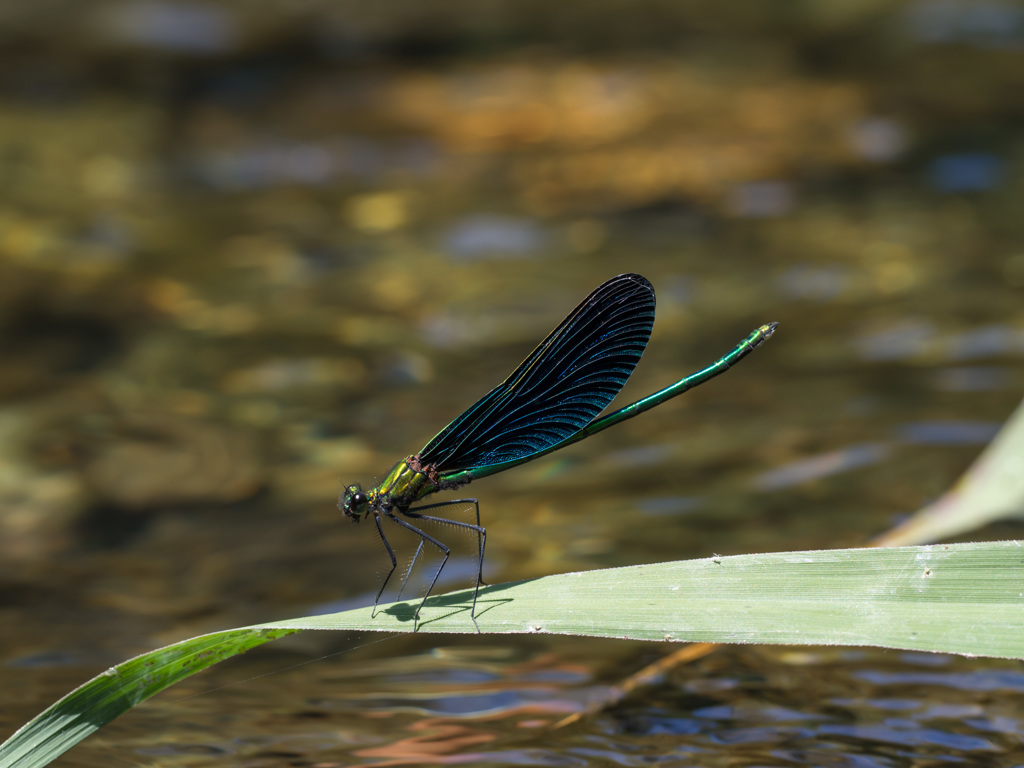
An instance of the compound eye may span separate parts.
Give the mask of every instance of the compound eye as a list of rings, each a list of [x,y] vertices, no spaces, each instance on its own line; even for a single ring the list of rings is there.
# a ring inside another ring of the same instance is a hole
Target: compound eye
[[[368,499],[366,495],[360,491],[353,494],[352,499],[352,505],[356,513],[361,515],[367,511]]]
[[[367,497],[359,485],[354,485],[346,488],[342,504],[342,510],[345,515],[353,517],[357,520],[367,511],[368,501]]]

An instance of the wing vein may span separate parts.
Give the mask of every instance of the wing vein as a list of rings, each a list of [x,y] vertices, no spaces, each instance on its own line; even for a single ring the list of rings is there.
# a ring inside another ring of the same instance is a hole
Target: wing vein
[[[503,382],[477,401],[433,438],[418,454],[421,462],[434,465],[439,472],[461,471],[529,457],[576,433],[603,411],[624,385],[635,368],[647,344],[654,321],[655,298],[652,285],[640,275],[628,274],[614,277],[597,288],[572,311]]]

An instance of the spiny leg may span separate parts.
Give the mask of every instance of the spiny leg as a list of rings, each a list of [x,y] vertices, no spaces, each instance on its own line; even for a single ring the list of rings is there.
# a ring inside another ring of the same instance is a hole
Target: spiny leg
[[[480,525],[480,512],[477,498],[467,498],[419,506],[405,512],[406,516],[417,517],[438,522],[444,524],[449,524],[461,527],[467,527],[475,531],[478,536],[479,555],[478,580],[480,585],[487,585],[482,576],[482,566],[484,554],[486,537],[486,529]],[[414,514],[426,510],[450,505],[472,503],[475,509],[476,525],[455,521],[448,518],[438,518]]]
[[[396,602],[400,601],[418,559],[423,550],[424,540],[421,539],[413,556],[410,561],[405,573],[399,592],[395,600]]]
[[[425,594],[414,614],[414,631],[419,618],[420,611],[431,593],[439,575],[450,556],[450,549],[441,542],[413,525],[395,516],[393,512],[386,513],[391,520],[417,535],[424,541],[431,543],[443,553],[443,558],[428,586]],[[450,522],[440,518],[436,518],[442,522]],[[429,520],[434,518],[425,518]]]
[[[426,505],[402,511],[402,514],[412,518],[472,530],[478,535],[478,568],[471,611],[471,618],[476,626],[475,611],[480,586],[485,583],[482,577],[482,566],[484,558],[486,539],[486,529],[479,524],[479,506],[477,498],[467,498]],[[465,503],[470,503],[474,505],[477,523],[476,525],[450,519],[419,514],[424,510]],[[436,582],[440,572],[440,567],[434,577]]]
[[[397,560],[393,551],[384,533],[380,520],[379,515],[374,514],[374,520],[381,539],[391,560],[392,565],[379,590],[376,596],[372,612],[371,613],[371,618],[375,617],[376,608],[387,584],[397,567]]]

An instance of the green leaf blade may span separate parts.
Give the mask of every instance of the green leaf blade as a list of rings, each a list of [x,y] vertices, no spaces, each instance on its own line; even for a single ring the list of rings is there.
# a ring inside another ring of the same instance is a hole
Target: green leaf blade
[[[711,558],[559,575],[481,589],[476,623],[483,633],[548,633],[635,639],[697,642],[875,646],[888,648],[1010,658],[1024,658],[1024,549],[1018,541],[893,548],[873,548],[775,553]],[[370,608],[267,625],[271,627],[408,631],[412,628],[412,603],[380,606],[372,619]],[[429,599],[417,628],[419,632],[476,633],[469,616],[470,590]]]
[[[1019,659],[1024,658],[1024,546],[1018,541],[907,547],[790,552],[722,557],[567,574],[484,588],[479,595],[477,622],[482,633],[547,633],[658,641],[862,646]],[[101,674],[46,710],[0,746],[0,768],[44,766],[98,728],[159,691],[212,664],[282,636],[309,629],[412,632],[415,601],[271,623],[200,636],[136,657]],[[471,590],[430,598],[415,629],[425,633],[476,633],[470,614]]]
[[[298,631],[289,629],[265,629],[253,627],[226,631],[197,637],[144,654],[112,667],[73,691],[24,726],[0,746],[0,768],[44,766],[89,735],[136,705],[177,682],[220,661],[238,655],[259,645]]]

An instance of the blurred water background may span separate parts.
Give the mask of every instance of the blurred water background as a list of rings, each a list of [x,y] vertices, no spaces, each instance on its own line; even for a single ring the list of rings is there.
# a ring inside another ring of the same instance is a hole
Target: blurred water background
[[[729,375],[591,441],[473,486],[489,533],[485,575],[490,584],[558,572],[721,554],[863,545],[948,488],[1022,398],[1024,380],[1024,5],[1006,1],[932,0],[765,4],[634,2],[308,2],[7,0],[0,9],[0,736],[104,668],[144,650],[205,631],[372,602],[387,559],[371,528],[346,525],[334,505],[344,483],[371,484],[503,377],[591,288],[621,271],[644,273],[658,290],[658,318],[648,351],[619,403],[630,402],[712,361],[761,322],[780,321],[777,337]],[[551,638],[365,638],[323,634],[284,641],[193,679],[103,730],[62,759],[63,766],[434,764],[852,766],[1024,765],[1024,673],[1019,664],[865,650],[724,649],[569,731],[541,731],[666,650],[638,644]],[[471,576],[470,542],[463,543],[440,588],[466,587]],[[1021,527],[1003,523],[972,538],[1019,538]]]

